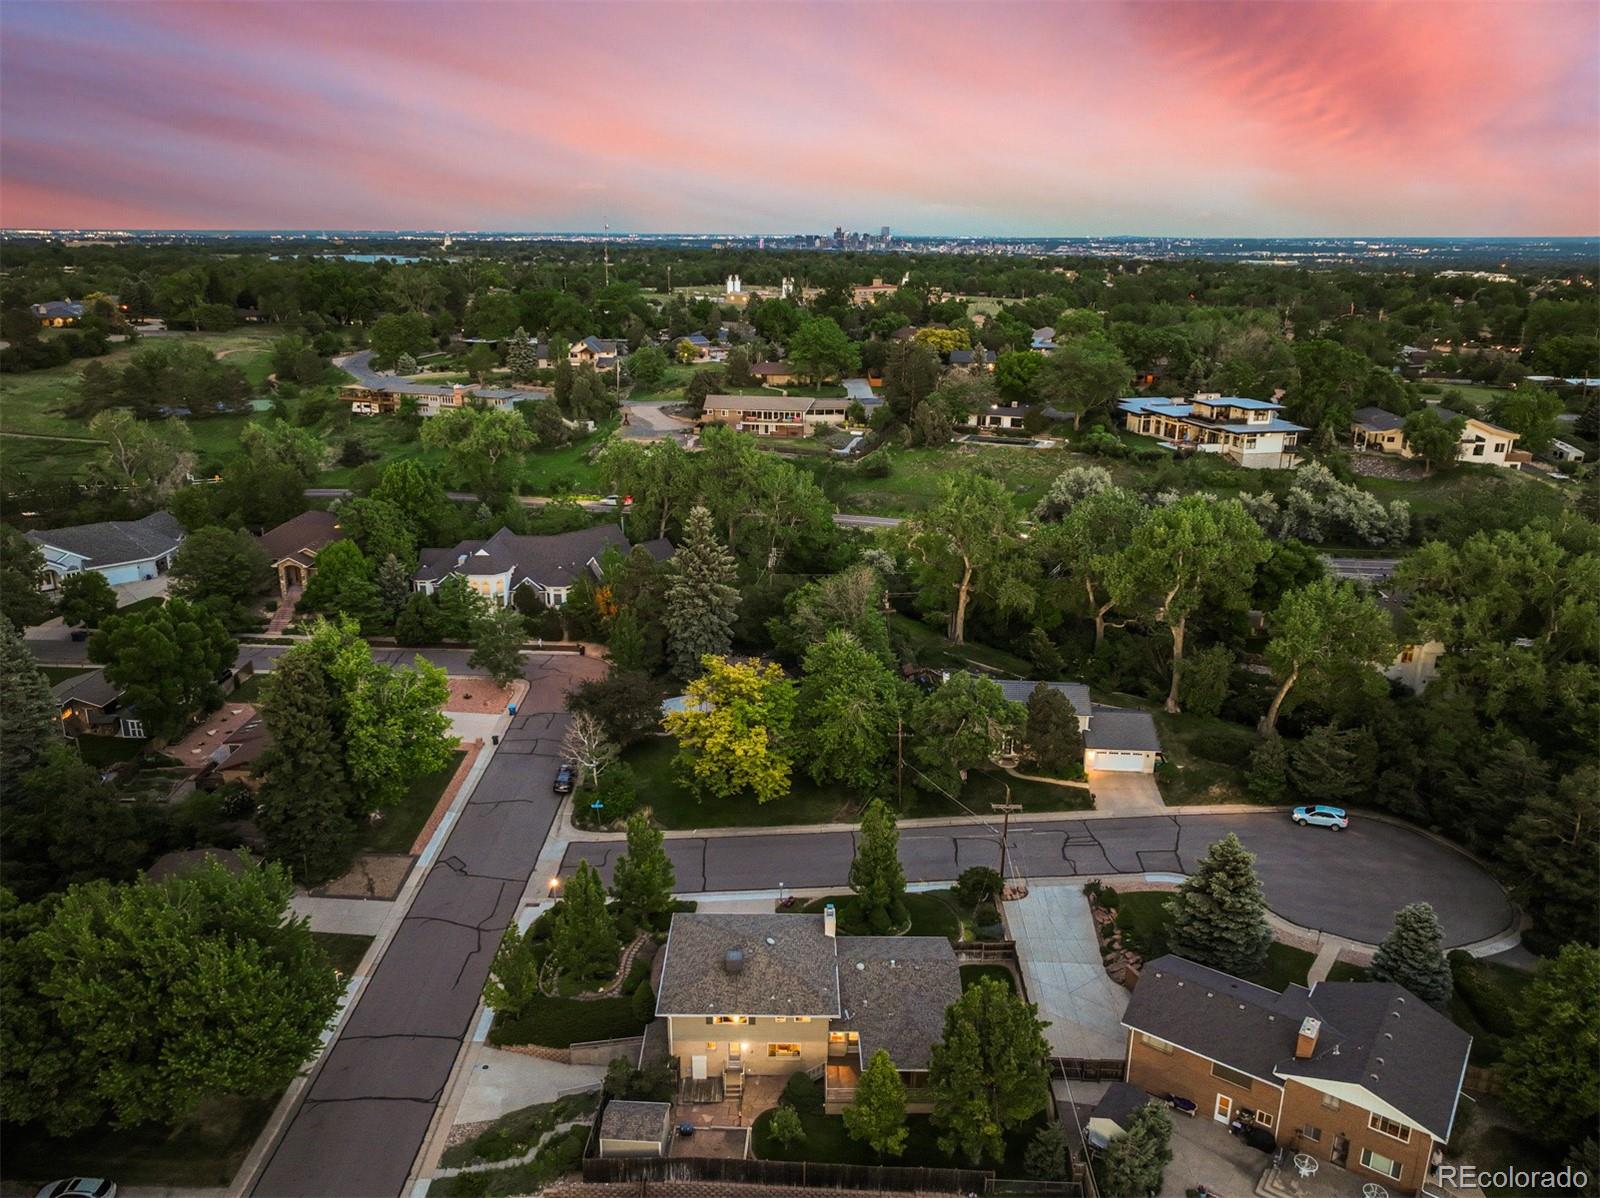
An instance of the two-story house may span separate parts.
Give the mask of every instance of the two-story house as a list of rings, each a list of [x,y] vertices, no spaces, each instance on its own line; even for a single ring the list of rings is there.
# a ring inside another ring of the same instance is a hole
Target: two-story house
[[[789,397],[769,394],[754,396],[712,395],[706,398],[702,416],[702,423],[719,423],[759,435],[800,437],[814,434],[818,428],[843,426],[851,401],[847,398],[823,398]]]
[[[1516,456],[1515,443],[1520,434],[1475,417],[1465,417],[1451,410],[1435,406],[1434,410],[1442,421],[1463,420],[1457,454],[1458,461],[1520,470],[1521,460]],[[1352,445],[1354,449],[1391,454],[1409,459],[1415,455],[1404,434],[1404,418],[1378,407],[1363,407],[1353,414],[1351,429]]]
[[[1122,1021],[1128,1032],[1127,1082],[1153,1094],[1174,1093],[1198,1103],[1200,1115],[1226,1124],[1240,1119],[1271,1131],[1279,1144],[1393,1190],[1416,1192],[1424,1185],[1452,1130],[1472,1038],[1402,986],[1376,982],[1318,982],[1310,989],[1292,984],[1281,994],[1169,954],[1149,963],[1141,974]]]
[[[626,340],[601,338],[590,335],[572,344],[568,352],[568,361],[572,366],[591,365],[600,370],[612,367],[618,358],[629,352]]]
[[[887,1052],[908,1087],[908,1110],[931,1110],[927,1079],[932,1049],[942,1036],[944,1012],[961,994],[959,968],[950,942],[942,937],[838,936],[832,905],[821,914],[676,914],[671,923],[658,987],[656,1014],[667,1021],[669,1054],[678,1061],[686,1095],[697,1101],[715,1101],[742,1092],[746,1075],[781,1076],[803,1071],[824,1080],[826,1109],[835,1114],[851,1101],[862,1069],[879,1049]]]
[[[463,577],[470,588],[500,607],[511,605],[520,587],[530,587],[545,607],[563,607],[573,585],[585,570],[600,578],[600,557],[611,547],[626,555],[632,547],[620,528],[610,525],[551,535],[518,536],[503,528],[485,541],[468,540],[451,547],[422,549],[412,578],[412,590],[431,594],[445,579],[453,575]],[[674,552],[671,543],[662,537],[641,546],[658,560],[666,560]]]
[[[66,577],[88,570],[100,572],[112,586],[153,579],[166,573],[185,534],[182,524],[168,512],[158,511],[137,520],[103,522],[69,527],[31,531],[24,536],[40,548],[45,567],[44,590],[54,591]]]
[[[1296,449],[1299,434],[1308,430],[1280,417],[1283,405],[1270,401],[1205,393],[1188,400],[1153,397],[1131,397],[1118,402],[1126,430],[1155,437],[1175,449],[1219,453],[1241,467],[1256,469],[1291,469],[1299,464]]]

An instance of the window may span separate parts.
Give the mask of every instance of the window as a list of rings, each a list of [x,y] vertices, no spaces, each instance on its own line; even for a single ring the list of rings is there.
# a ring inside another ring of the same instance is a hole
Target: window
[[[126,719],[122,722],[122,734],[124,738],[143,739],[145,735],[142,720]]]
[[[787,1021],[787,1017],[781,1016],[775,1016],[774,1019],[776,1023],[783,1023]]]
[[[1360,1160],[1363,1167],[1397,1180],[1401,1177],[1402,1167],[1400,1163],[1364,1147],[1360,1154]]]
[[[812,1017],[800,1017],[793,1017],[793,1021],[797,1023],[808,1023],[812,1021]]]
[[[1472,456],[1483,456],[1484,450],[1484,446],[1480,443],[1473,446]]]
[[[1323,1135],[1321,1128],[1313,1125],[1304,1125],[1300,1130],[1301,1136],[1309,1142],[1316,1143],[1320,1143]]]
[[[1369,1127],[1404,1143],[1409,1141],[1411,1129],[1407,1126],[1372,1112],[1369,1116]]]
[[[1247,1075],[1219,1064],[1213,1063],[1211,1067],[1211,1075],[1215,1078],[1245,1090],[1250,1090],[1253,1084],[1253,1079]]]
[[[1140,1033],[1139,1039],[1142,1044],[1154,1051],[1169,1055],[1173,1054],[1174,1046],[1170,1043],[1153,1036],[1144,1033]]]
[[[1321,1101],[1321,1105],[1325,1110],[1335,1111],[1339,1110],[1341,1106],[1340,1100],[1333,1096],[1329,1095],[1323,1095]]]
[[[721,1025],[744,1025],[749,1023],[749,1017],[740,1015],[720,1015],[713,1018],[713,1023]]]
[[[1401,663],[1409,663],[1413,661],[1414,657],[1414,646],[1407,645],[1403,650],[1400,656]]]
[[[1275,1120],[1274,1116],[1264,1111],[1257,1111],[1255,1115],[1255,1122],[1265,1128],[1272,1128]]]
[[[797,1043],[768,1043],[767,1048],[767,1054],[769,1058],[797,1058],[801,1056],[801,1046]]]
[[[720,1045],[716,1042],[705,1042],[705,1050],[708,1052],[713,1052],[717,1050]]]

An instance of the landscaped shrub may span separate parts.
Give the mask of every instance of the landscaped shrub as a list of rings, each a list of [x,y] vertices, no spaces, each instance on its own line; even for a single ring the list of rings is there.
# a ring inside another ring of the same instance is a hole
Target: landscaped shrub
[[[797,1112],[803,1114],[815,1114],[823,1112],[824,1096],[814,1080],[802,1071],[791,1075],[783,1090],[779,1103],[793,1108]]]
[[[633,1013],[636,1018],[647,1023],[655,1017],[656,995],[647,981],[638,986],[632,993],[630,1000]]]
[[[998,871],[989,867],[981,866],[973,866],[963,871],[957,880],[956,895],[964,906],[974,907],[996,897],[1002,889],[1002,881]]]

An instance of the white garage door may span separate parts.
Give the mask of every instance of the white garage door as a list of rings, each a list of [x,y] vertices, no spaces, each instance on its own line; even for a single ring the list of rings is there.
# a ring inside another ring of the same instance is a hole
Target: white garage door
[[[1148,772],[1147,755],[1141,752],[1096,750],[1089,768],[1107,771],[1136,772]]]

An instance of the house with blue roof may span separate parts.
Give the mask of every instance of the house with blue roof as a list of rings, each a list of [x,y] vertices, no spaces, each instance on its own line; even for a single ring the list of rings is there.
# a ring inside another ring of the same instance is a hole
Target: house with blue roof
[[[1158,438],[1168,447],[1183,452],[1221,453],[1238,466],[1251,469],[1293,469],[1300,463],[1296,451],[1299,434],[1309,430],[1282,418],[1283,405],[1270,401],[1203,392],[1190,400],[1150,396],[1122,399],[1117,405],[1128,431]]]

